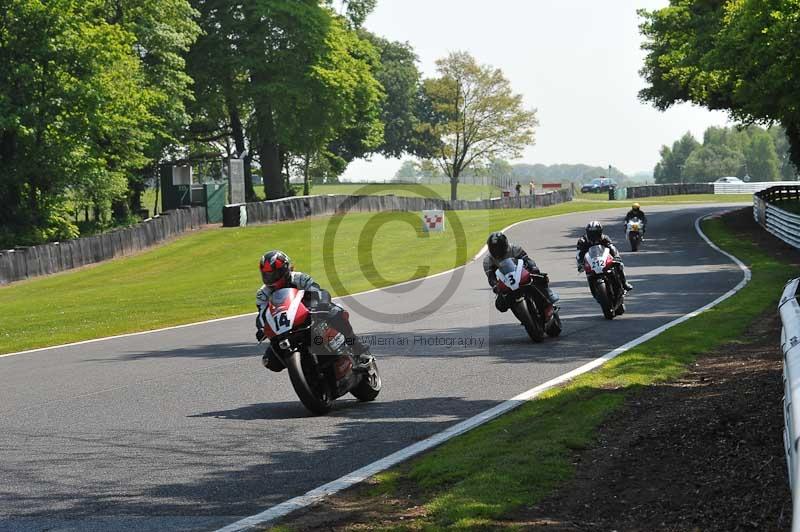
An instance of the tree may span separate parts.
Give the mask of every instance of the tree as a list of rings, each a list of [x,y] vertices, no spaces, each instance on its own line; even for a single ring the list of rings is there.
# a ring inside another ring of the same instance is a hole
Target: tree
[[[416,64],[418,58],[409,44],[389,41],[362,30],[361,36],[369,41],[379,52],[379,61],[375,68],[374,75],[384,89],[386,96],[381,105],[380,117],[384,125],[384,141],[374,150],[386,156],[398,158],[404,154],[422,155],[426,153],[419,149],[419,140],[417,134],[420,122],[416,112],[418,94],[421,76]]]
[[[395,174],[395,178],[405,179],[410,178],[416,178],[418,175],[418,165],[414,160],[406,159],[402,164]]]
[[[700,144],[689,131],[678,140],[674,142],[671,149],[666,146],[662,146],[660,153],[662,158],[657,164],[654,171],[654,178],[656,183],[674,183],[681,182],[684,175],[683,170],[686,164],[688,158],[694,150],[698,148]]]
[[[731,117],[746,124],[780,122],[785,129],[791,146],[791,158],[795,165],[800,164],[800,108],[795,103],[800,100],[800,34],[797,30],[800,17],[797,0],[748,0],[726,1],[694,0],[671,0],[668,7],[652,11],[639,11],[644,20],[640,28],[645,40],[643,47],[647,53],[641,73],[649,85],[640,92],[640,98],[663,110],[678,102],[690,102],[710,108],[728,111]]]
[[[683,173],[687,182],[708,182],[720,177],[735,176],[741,172],[744,166],[745,158],[741,153],[730,147],[725,145],[712,144],[703,146],[697,149],[687,158]]]
[[[110,23],[101,17],[107,4],[99,0],[38,2],[34,0],[5,1],[0,19],[0,165],[3,171],[0,175],[0,221],[2,245],[35,243],[52,238],[68,238],[76,235],[76,230],[61,214],[68,198],[77,193],[97,202],[107,202],[125,192],[127,173],[146,165],[145,150],[163,123],[154,113],[160,102],[161,94],[149,84],[140,55],[135,54],[136,37],[122,26]]]
[[[773,140],[768,132],[760,128],[755,128],[750,134],[750,142],[744,147],[743,152],[746,162],[746,173],[752,177],[753,181],[775,181],[779,179],[780,171],[780,165]]]
[[[423,88],[433,114],[432,120],[423,126],[438,142],[437,162],[450,179],[452,200],[457,199],[457,189],[460,174],[473,163],[482,163],[497,159],[519,157],[523,148],[534,143],[534,130],[538,124],[535,111],[524,109],[521,95],[513,93],[509,82],[503,75],[502,71],[486,65],[479,65],[473,57],[465,52],[457,52],[437,61],[437,71],[441,77],[424,80]]]
[[[198,101],[208,106],[200,114],[205,120],[196,122],[197,130],[206,129],[210,139],[233,134],[238,152],[246,145],[260,163],[267,198],[274,199],[287,195],[288,169],[294,157],[304,158],[309,164],[302,166],[310,172],[316,159],[323,156],[332,169],[343,168],[344,158],[332,148],[337,143],[365,151],[373,149],[382,141],[382,125],[379,118],[379,106],[382,96],[381,88],[372,73],[378,60],[375,50],[355,33],[358,20],[370,10],[371,1],[348,2],[346,6],[347,19],[336,15],[327,3],[314,0],[259,0],[243,3],[231,3],[220,0],[195,0],[206,35],[198,41],[198,53],[190,53],[192,72],[202,73]]]
[[[185,105],[192,96],[190,88],[192,80],[186,72],[185,54],[198,36],[200,29],[195,20],[198,14],[186,0],[106,0],[105,5],[107,22],[119,26],[134,36],[136,53],[140,60],[142,73],[153,98],[151,111],[156,120],[150,131],[152,138],[143,152],[148,164],[144,167],[128,173],[128,197],[115,201],[115,213],[118,218],[125,218],[129,208],[140,209],[140,199],[145,187],[144,181],[153,174],[152,167],[158,163],[167,149],[180,142],[190,121]]]

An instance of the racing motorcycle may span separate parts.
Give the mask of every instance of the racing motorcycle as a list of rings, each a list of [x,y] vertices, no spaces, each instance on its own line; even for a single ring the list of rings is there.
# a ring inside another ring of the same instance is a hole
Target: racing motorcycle
[[[517,259],[508,258],[500,262],[495,272],[498,293],[508,298],[512,312],[524,327],[531,340],[535,342],[542,342],[545,333],[552,337],[558,336],[562,330],[562,326],[557,307],[550,304],[542,287],[546,285],[546,278],[542,275],[529,272],[524,266],[524,261]]]
[[[631,251],[635,252],[638,251],[642,241],[642,233],[643,225],[640,219],[633,217],[626,224],[626,236],[631,247]]]
[[[308,293],[308,300],[304,302],[305,291],[294,288],[282,288],[271,294],[266,321],[268,325],[264,331],[276,354],[287,368],[293,388],[304,406],[314,414],[322,415],[330,411],[335,399],[350,393],[360,401],[372,401],[379,395],[382,383],[374,357],[367,371],[354,371],[355,354],[343,334],[327,323],[328,310],[320,304],[313,306],[312,292]]]
[[[586,275],[592,294],[600,305],[605,318],[610,320],[624,313],[624,297],[625,291],[618,272],[618,267],[614,258],[607,247],[600,245],[595,245],[590,248],[584,256],[582,269]]]

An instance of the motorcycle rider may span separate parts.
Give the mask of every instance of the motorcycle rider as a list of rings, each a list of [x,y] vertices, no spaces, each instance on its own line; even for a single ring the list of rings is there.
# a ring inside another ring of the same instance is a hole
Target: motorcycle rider
[[[280,250],[272,250],[265,253],[260,260],[260,270],[264,284],[256,292],[256,303],[258,310],[256,321],[256,338],[260,343],[265,337],[264,329],[268,315],[269,299],[274,291],[284,288],[296,288],[305,291],[304,300],[311,306],[319,310],[328,309],[329,313],[326,319],[331,326],[343,334],[348,345],[351,345],[356,356],[354,370],[368,368],[372,360],[369,348],[358,339],[343,308],[331,302],[330,294],[319,286],[310,275],[300,272],[295,272],[291,259]],[[262,363],[266,368],[276,372],[282,371],[285,367],[270,345],[262,358]]]
[[[627,224],[630,220],[634,218],[638,218],[642,223],[642,235],[643,237],[646,231],[647,219],[645,213],[641,210],[639,202],[632,203],[632,208],[628,212],[625,217],[625,224]]]
[[[490,234],[487,240],[488,253],[483,262],[483,267],[489,283],[497,297],[495,303],[497,309],[501,312],[506,312],[509,308],[509,303],[504,295],[498,292],[496,285],[498,281],[495,273],[501,261],[510,258],[522,260],[524,266],[530,273],[544,275],[544,289],[551,307],[559,300],[559,296],[549,287],[549,279],[546,274],[541,272],[535,262],[528,255],[523,248],[517,245],[510,245],[505,234],[498,231]]]
[[[585,234],[577,241],[577,251],[576,258],[578,271],[583,273],[583,266],[584,256],[593,245],[600,245],[609,249],[611,254],[614,258],[618,268],[619,275],[625,290],[630,292],[634,288],[626,279],[624,271],[624,265],[620,259],[619,252],[609,237],[603,233],[603,228],[599,221],[592,221],[585,227]]]

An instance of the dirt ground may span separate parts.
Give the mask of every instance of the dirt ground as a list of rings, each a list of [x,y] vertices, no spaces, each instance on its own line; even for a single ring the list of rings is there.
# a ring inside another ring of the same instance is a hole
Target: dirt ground
[[[680,381],[645,388],[629,397],[625,405],[600,428],[596,447],[575,453],[576,477],[536,506],[521,508],[502,523],[510,528],[556,532],[592,530],[613,531],[727,531],[750,530],[767,531],[790,530],[791,504],[782,439],[782,359],[779,346],[780,318],[772,310],[754,324],[742,339],[701,357]],[[422,512],[419,496],[412,486],[401,486],[397,497],[363,497],[367,486],[338,495],[286,522],[296,530],[361,530],[381,526],[399,525]],[[751,209],[726,215],[726,221],[734,230],[751,235],[764,249],[800,266],[800,253],[761,230],[753,221]]]

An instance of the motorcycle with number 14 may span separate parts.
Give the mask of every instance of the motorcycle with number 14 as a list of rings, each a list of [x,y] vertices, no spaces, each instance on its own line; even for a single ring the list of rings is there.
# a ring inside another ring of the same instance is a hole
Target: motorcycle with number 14
[[[302,404],[312,413],[320,415],[330,411],[335,399],[350,393],[360,401],[373,401],[378,395],[383,385],[374,358],[366,370],[354,371],[355,354],[343,334],[329,325],[325,319],[328,315],[328,309],[319,310],[320,303],[313,298],[313,293],[293,288],[284,288],[275,291],[270,297],[265,335],[270,341],[274,351],[288,370],[292,385]]]

